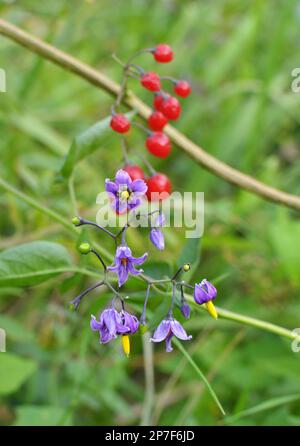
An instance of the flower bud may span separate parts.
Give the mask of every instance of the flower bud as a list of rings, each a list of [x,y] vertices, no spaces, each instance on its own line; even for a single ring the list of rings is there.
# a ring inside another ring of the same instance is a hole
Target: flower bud
[[[81,221],[79,217],[78,216],[74,216],[76,217],[73,217],[72,222],[73,225],[78,226],[81,224]]]
[[[87,254],[91,251],[91,247],[89,243],[85,242],[83,243],[81,243],[78,249],[81,254]]]

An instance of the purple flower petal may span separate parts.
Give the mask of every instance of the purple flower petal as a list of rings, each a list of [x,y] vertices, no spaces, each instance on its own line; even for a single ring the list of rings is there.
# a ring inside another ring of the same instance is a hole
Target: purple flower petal
[[[165,246],[164,239],[164,235],[161,230],[156,228],[152,228],[150,232],[150,239],[154,246],[156,247],[160,250],[164,250]]]
[[[90,326],[93,331],[99,331],[101,329],[102,325],[99,321],[97,321],[96,317],[93,315],[91,315],[91,317]]]
[[[200,305],[209,301],[215,298],[217,294],[217,291],[215,287],[209,282],[205,279],[200,283],[195,285],[194,294],[194,299],[196,303],[200,304]]]
[[[123,319],[124,324],[128,330],[128,334],[133,334],[137,331],[139,326],[139,322],[136,316],[132,315],[126,311],[124,309],[121,313],[121,316]]]
[[[118,186],[122,186],[124,185],[128,186],[131,185],[132,181],[128,173],[125,171],[121,169],[119,170],[118,170],[115,177],[115,181]]]
[[[142,273],[143,271],[144,270],[139,270],[135,269],[134,265],[132,263],[128,263],[128,269],[131,275],[138,275]]]
[[[128,265],[121,263],[120,267],[119,265],[118,274],[119,278],[118,282],[120,287],[127,281],[129,273],[128,266]]]
[[[137,196],[141,196],[146,194],[148,188],[145,182],[141,179],[136,179],[131,183],[130,188],[134,195]]]
[[[136,265],[142,265],[140,264],[144,263],[148,256],[148,253],[143,254],[141,257],[134,258],[134,257],[131,258],[131,262]]]
[[[110,193],[115,195],[118,191],[118,185],[114,182],[108,179],[106,179],[105,182],[105,188],[106,192]]]
[[[172,341],[173,334],[172,333],[168,335],[166,339],[166,352],[168,352],[168,353],[172,351],[173,351],[172,345],[171,341]]]
[[[171,328],[172,332],[178,339],[185,340],[189,340],[193,337],[190,335],[189,337],[182,326],[179,322],[174,319],[172,320],[171,321]]]
[[[151,341],[156,342],[160,342],[166,339],[168,335],[171,331],[171,321],[167,319],[163,319],[159,325],[156,329],[151,340]]]

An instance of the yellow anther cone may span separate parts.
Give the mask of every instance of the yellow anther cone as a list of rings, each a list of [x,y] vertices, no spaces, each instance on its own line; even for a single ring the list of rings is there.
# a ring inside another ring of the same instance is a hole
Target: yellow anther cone
[[[123,350],[126,356],[128,357],[130,353],[130,339],[128,335],[122,335],[122,344]]]
[[[129,197],[129,192],[127,190],[123,190],[125,191],[122,191],[120,195],[121,195],[121,198],[126,199],[130,198]]]
[[[211,300],[207,302],[206,301],[205,306],[210,315],[215,319],[219,318],[218,317],[218,314],[214,305],[212,301]]]

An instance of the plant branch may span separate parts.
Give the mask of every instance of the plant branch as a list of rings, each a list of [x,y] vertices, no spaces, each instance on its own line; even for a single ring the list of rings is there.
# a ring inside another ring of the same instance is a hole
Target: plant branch
[[[280,204],[299,211],[300,209],[300,197],[295,195],[290,194],[267,185],[246,174],[243,173],[210,155],[203,149],[173,127],[169,125],[165,129],[165,133],[172,139],[175,144],[199,164],[217,176],[234,185],[257,195],[266,200]],[[64,68],[74,73],[96,86],[105,90],[117,98],[121,91],[121,87],[102,73],[86,64],[81,62],[68,54],[37,38],[4,20],[0,19],[0,33],[19,44],[28,49]],[[150,108],[144,104],[141,100],[130,92],[126,92],[122,100],[126,105],[136,110],[141,117],[148,118],[151,112]]]

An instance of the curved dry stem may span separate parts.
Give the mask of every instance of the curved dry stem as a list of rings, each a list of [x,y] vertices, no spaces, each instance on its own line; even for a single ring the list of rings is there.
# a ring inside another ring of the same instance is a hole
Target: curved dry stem
[[[296,210],[300,210],[300,197],[295,195],[290,194],[267,185],[246,174],[243,173],[212,156],[172,126],[169,125],[165,127],[165,133],[170,137],[173,142],[199,164],[217,176],[232,184],[257,195],[266,200],[281,204]],[[102,73],[86,64],[81,62],[68,54],[37,38],[4,20],[0,19],[0,33],[26,48],[51,61],[65,69],[71,71],[92,84],[100,88],[105,90],[113,96],[118,97],[121,90],[121,86],[113,81]],[[150,115],[151,111],[138,97],[129,92],[122,99],[123,103],[136,110],[141,117],[146,118]]]

